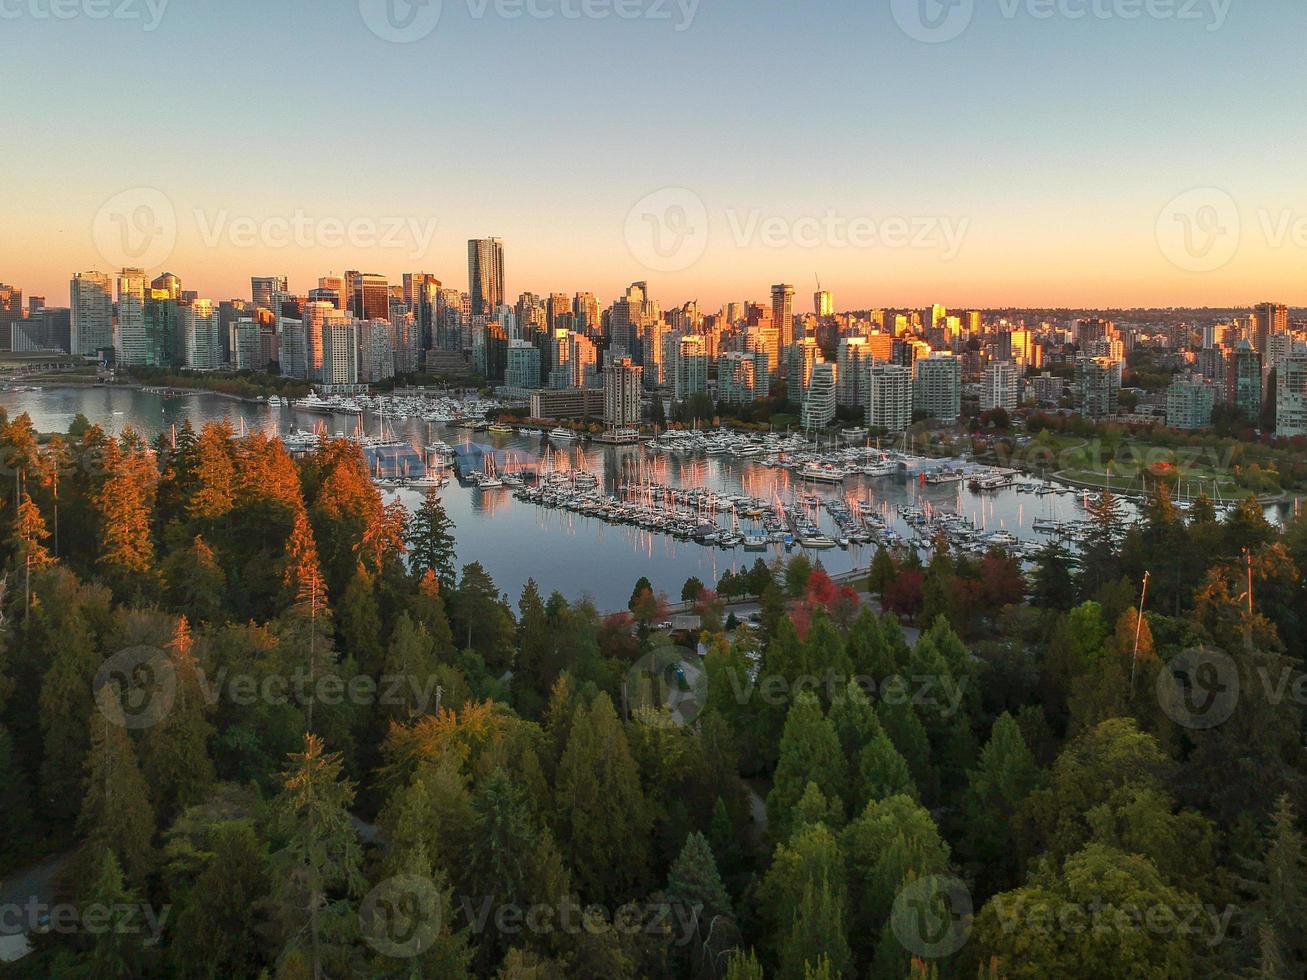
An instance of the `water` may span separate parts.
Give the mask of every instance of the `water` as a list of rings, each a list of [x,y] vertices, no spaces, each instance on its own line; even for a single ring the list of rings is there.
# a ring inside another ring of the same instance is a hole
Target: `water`
[[[588,594],[603,611],[624,610],[635,582],[643,575],[676,602],[686,579],[694,575],[711,587],[726,571],[748,568],[760,557],[770,561],[786,552],[778,545],[763,554],[721,549],[518,501],[507,490],[483,492],[453,483],[440,493],[455,526],[459,563],[480,562],[514,603],[529,577],[546,593],[558,590],[571,599]],[[538,468],[542,452],[559,452],[555,465],[585,469],[595,474],[610,494],[626,479],[643,479],[669,485],[703,487],[789,503],[793,492],[869,500],[899,533],[912,537],[896,513],[901,504],[959,513],[987,532],[1006,530],[1025,540],[1043,540],[1031,527],[1036,520],[1081,520],[1084,516],[1081,497],[1021,495],[1011,488],[985,495],[973,494],[965,484],[931,487],[885,479],[850,479],[843,487],[802,485],[791,472],[726,458],[653,454],[640,447],[564,446],[551,450],[540,435],[502,436],[434,426],[415,420],[386,422],[386,434],[410,439],[419,452],[434,436],[456,446],[475,441],[496,446],[507,465]],[[275,434],[325,425],[330,433],[351,433],[362,424],[373,435],[382,432],[381,419],[296,412],[199,393],[173,398],[122,388],[50,388],[32,392],[0,392],[0,404],[11,417],[27,411],[39,432],[66,431],[78,412],[114,434],[129,426],[150,437],[188,420],[197,429],[210,420],[230,419],[235,427]],[[876,550],[874,544],[809,553],[832,574],[868,568]],[[418,493],[400,490],[399,495],[410,508],[421,502]],[[834,534],[836,525],[822,511],[822,529]]]

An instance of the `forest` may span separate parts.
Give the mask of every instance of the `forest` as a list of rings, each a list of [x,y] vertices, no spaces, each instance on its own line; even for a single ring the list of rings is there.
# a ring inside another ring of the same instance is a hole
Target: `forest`
[[[395,978],[833,980],[837,978],[1201,977],[1302,978],[1307,967],[1307,879],[1302,832],[1307,519],[1272,525],[1252,498],[1222,516],[1205,497],[1182,511],[1160,483],[1134,526],[1109,492],[1090,502],[1091,531],[1073,552],[1051,544],[1030,570],[999,550],[977,560],[937,546],[932,559],[881,550],[860,588],[841,588],[803,556],[685,585],[700,628],[660,630],[669,602],[642,579],[625,611],[602,610],[561,583],[528,583],[520,596],[506,597],[478,563],[460,563],[458,533],[435,494],[413,512],[382,499],[354,442],[323,439],[316,452],[293,459],[279,441],[214,423],[149,440],[129,431],[115,438],[80,417],[64,435],[43,436],[23,417],[0,417],[0,560],[0,925],[28,931],[32,953],[0,968],[0,977]],[[21,894],[37,861],[58,866],[49,886]],[[760,613],[741,622],[727,602],[756,595]]]

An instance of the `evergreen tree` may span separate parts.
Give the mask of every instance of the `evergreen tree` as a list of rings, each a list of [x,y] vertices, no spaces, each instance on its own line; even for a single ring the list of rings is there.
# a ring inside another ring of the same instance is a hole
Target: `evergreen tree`
[[[511,611],[497,590],[491,577],[479,563],[474,562],[464,567],[459,587],[453,598],[452,625],[456,642],[463,644],[465,649],[477,653],[492,672],[501,672],[511,667],[516,639],[515,628]]]
[[[695,923],[694,937],[685,951],[693,976],[716,976],[716,965],[724,953],[737,945],[739,934],[729,897],[719,875],[713,852],[706,838],[697,832],[687,837],[684,847],[669,871],[666,900],[683,911],[679,914]]]
[[[519,602],[518,649],[513,680],[513,689],[515,700],[523,714],[536,718],[544,707],[545,695],[552,685],[554,676],[553,651],[548,614],[534,579],[528,579]]]
[[[1075,604],[1076,590],[1071,571],[1070,556],[1058,540],[1050,540],[1039,552],[1033,582],[1031,605],[1038,608],[1061,611],[1067,611]]]
[[[438,675],[439,664],[435,657],[434,645],[424,626],[416,624],[406,611],[397,620],[385,658],[382,670],[385,686],[402,696],[400,700],[388,700],[378,705],[386,718],[403,723],[413,722],[424,711],[435,712],[435,704],[422,704],[422,699],[431,687],[430,681]],[[397,679],[402,680],[396,688]]]
[[[218,825],[213,831],[207,863],[186,894],[176,920],[176,931],[170,950],[178,974],[214,980],[230,977],[256,976],[266,961],[266,948],[261,940],[272,884],[268,849],[247,821],[235,821]]]
[[[114,710],[111,706],[118,696],[118,684],[110,682],[100,689],[98,705],[90,720],[90,749],[85,766],[85,793],[77,823],[77,831],[87,843],[89,853],[99,862],[106,851],[114,855],[127,878],[134,886],[143,884],[153,867],[155,858],[152,842],[156,824],[155,813],[150,803],[148,786],[139,768],[134,747],[126,729],[110,721]]]
[[[626,738],[607,694],[600,694],[591,708],[577,707],[566,748],[559,765],[555,786],[555,808],[559,840],[570,867],[574,870],[581,895],[590,900],[620,902],[644,880],[647,867],[645,844],[651,823],[636,767]]]
[[[374,577],[359,563],[344,592],[333,611],[337,629],[339,647],[363,672],[375,677],[380,674],[383,658],[381,615],[376,596]]]
[[[787,839],[792,826],[792,810],[802,797],[809,782],[814,782],[827,798],[839,799],[845,785],[847,766],[835,727],[823,714],[815,695],[805,691],[796,697],[787,717],[779,748],[779,758],[772,790],[767,799],[768,818],[774,834],[781,840]]]
[[[117,927],[117,922],[124,909],[138,907],[140,898],[125,882],[122,870],[113,852],[105,849],[101,855],[95,870],[96,875],[86,894],[86,908],[110,910],[109,922],[105,928],[96,929],[86,963],[91,977],[113,980],[133,980],[142,975],[143,953],[141,936],[132,930]]]
[[[141,768],[149,786],[158,816],[166,823],[185,808],[199,803],[216,778],[208,753],[208,741],[213,733],[206,717],[206,704],[200,672],[194,654],[194,644],[187,619],[182,616],[166,651],[174,683],[174,693],[170,708],[157,723],[145,729],[141,745]]]
[[[39,719],[43,736],[41,775],[42,802],[49,816],[56,820],[69,820],[76,815],[85,763],[90,744],[89,727],[94,709],[92,686],[101,660],[95,649],[89,630],[78,610],[72,608],[54,627],[51,638],[56,644],[54,660],[42,681],[39,699]]]
[[[438,493],[432,489],[427,495],[422,505],[413,515],[409,523],[405,536],[411,567],[415,575],[420,577],[428,571],[434,572],[443,589],[449,594],[456,586],[454,524],[447,514]]]
[[[1120,500],[1108,490],[1089,500],[1086,508],[1089,528],[1084,539],[1081,555],[1080,593],[1082,597],[1092,597],[1105,585],[1120,577],[1119,544],[1124,528],[1124,515]]]
[[[1040,785],[1042,774],[1027,746],[1015,720],[1006,712],[994,724],[990,739],[981,754],[978,767],[969,773],[969,786],[965,800],[967,852],[979,865],[979,875],[989,886],[988,891],[999,891],[1016,884],[1018,871],[1017,812],[1024,800]]]
[[[751,950],[746,953],[737,951],[728,962],[724,980],[764,980],[763,970],[754,952]]]
[[[1296,824],[1296,815],[1287,796],[1281,796],[1272,815],[1271,825],[1264,858],[1253,866],[1252,890],[1255,897],[1253,916],[1259,925],[1260,958],[1266,959],[1271,948],[1286,966],[1292,964],[1292,975],[1301,976],[1307,963],[1307,856],[1304,852],[1304,839]]]
[[[358,894],[364,883],[361,871],[362,853],[348,808],[356,796],[353,784],[342,778],[343,764],[340,755],[326,753],[321,739],[312,733],[304,736],[304,752],[292,754],[274,810],[286,845],[275,855],[276,906],[282,920],[287,952],[298,951],[310,965],[315,980],[326,976],[332,963],[349,962],[345,945],[355,924],[350,898]]]
[[[808,882],[801,900],[794,912],[792,924],[782,950],[780,968],[777,975],[780,980],[805,980],[815,969],[835,978],[853,976],[853,957],[848,943],[842,902],[833,892],[828,881]]]

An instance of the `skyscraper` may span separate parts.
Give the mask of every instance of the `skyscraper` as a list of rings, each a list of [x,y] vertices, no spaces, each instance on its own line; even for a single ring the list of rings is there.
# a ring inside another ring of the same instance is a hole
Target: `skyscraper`
[[[868,394],[868,427],[894,433],[904,431],[912,424],[913,376],[910,369],[904,366],[875,363],[870,370]]]
[[[472,315],[493,315],[495,308],[503,304],[505,296],[504,271],[504,251],[502,239],[493,238],[468,241],[469,292],[471,297]]]
[[[1271,337],[1288,333],[1288,309],[1283,304],[1265,303],[1258,306],[1254,312],[1254,348],[1265,357],[1269,352],[1269,341]]]
[[[386,277],[374,274],[357,274],[354,279],[351,302],[351,312],[356,319],[367,321],[374,320],[388,320],[390,311],[390,290]]]
[[[935,353],[915,361],[914,410],[930,417],[953,423],[961,413],[961,362],[953,354]]]
[[[116,279],[117,305],[117,323],[115,348],[117,362],[125,366],[147,364],[147,350],[145,324],[146,271],[138,268],[123,268]]]
[[[222,364],[222,345],[220,339],[220,315],[211,300],[199,299],[181,308],[180,312],[185,348],[184,360],[186,367],[197,370],[217,370]]]
[[[793,302],[795,294],[795,287],[786,283],[772,286],[772,322],[779,332],[779,341],[782,349],[788,348],[794,343]]]
[[[608,366],[604,372],[605,423],[611,430],[640,425],[641,413],[642,367],[635,365],[630,358],[624,358]]]
[[[829,317],[834,315],[833,297],[830,291],[820,290],[814,294],[814,311],[817,316],[822,318]]]
[[[271,276],[267,277],[251,277],[251,293],[253,306],[273,310],[274,298],[276,294],[288,292],[288,279],[284,276]]]
[[[83,356],[94,356],[101,350],[113,348],[112,294],[110,277],[106,274],[94,271],[75,274],[70,283],[71,333],[72,353]]]

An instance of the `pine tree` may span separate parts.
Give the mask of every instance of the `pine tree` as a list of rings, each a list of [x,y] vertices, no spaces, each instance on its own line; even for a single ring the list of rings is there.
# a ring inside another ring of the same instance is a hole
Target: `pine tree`
[[[101,660],[94,647],[89,630],[79,612],[72,608],[55,626],[51,636],[55,650],[54,660],[42,681],[39,699],[39,716],[43,738],[41,778],[42,801],[48,815],[57,821],[70,820],[76,815],[81,793],[83,771],[90,745],[89,726],[94,709],[92,687]]]
[[[695,935],[690,945],[690,964],[695,975],[714,975],[713,966],[724,951],[735,947],[739,937],[730,899],[722,883],[712,849],[704,836],[696,832],[689,835],[681,852],[669,871],[666,898],[670,904],[683,910],[682,916],[693,916]]]
[[[138,886],[144,883],[154,864],[152,841],[156,824],[155,813],[150,802],[148,786],[139,768],[133,744],[126,729],[110,721],[118,692],[117,683],[107,683],[100,689],[97,709],[90,718],[91,744],[85,767],[85,792],[76,830],[87,842],[89,853],[98,861],[107,850],[117,858],[128,880]]]
[[[177,918],[176,929],[170,951],[178,975],[219,978],[255,976],[265,963],[266,951],[262,938],[272,882],[268,849],[246,820],[221,824],[213,830],[208,862],[186,894]]]
[[[1042,782],[1042,774],[1027,746],[1016,721],[1006,712],[994,724],[989,742],[982,751],[978,767],[968,774],[969,786],[965,799],[967,851],[980,864],[979,873],[992,892],[1001,891],[1018,884],[1017,809]]]
[[[139,898],[125,883],[122,870],[113,852],[105,849],[101,855],[95,870],[96,875],[86,895],[86,908],[109,909],[111,914],[108,926],[96,931],[86,961],[90,976],[112,980],[133,980],[142,975],[143,948],[141,936],[130,930],[117,927],[116,922],[121,910],[139,905]]]
[[[825,969],[830,977],[853,977],[853,957],[848,943],[842,902],[832,891],[829,881],[823,880],[819,882],[809,882],[805,888],[801,902],[795,910],[788,936],[783,946],[778,980],[804,980],[812,969]]]
[[[644,881],[647,867],[646,843],[651,823],[636,767],[625,735],[607,694],[599,694],[590,709],[578,706],[555,781],[555,805],[559,841],[583,897],[596,901],[622,901]]]
[[[20,569],[28,576],[54,563],[55,559],[45,544],[51,536],[39,509],[25,490],[21,495],[13,531],[12,543],[15,559],[15,568]]]
[[[1105,585],[1116,580],[1120,575],[1119,544],[1124,528],[1124,517],[1121,501],[1109,491],[1105,491],[1088,502],[1086,509],[1089,527],[1084,539],[1081,555],[1080,593],[1083,598],[1091,598]]]
[[[195,447],[195,464],[193,472],[194,488],[186,505],[187,516],[193,521],[200,523],[213,523],[221,520],[231,512],[235,495],[236,471],[232,445],[233,431],[230,422],[208,422],[201,431]]]
[[[283,786],[274,806],[286,846],[276,854],[277,902],[289,948],[300,951],[311,965],[314,980],[327,976],[327,964],[342,957],[342,947],[354,924],[351,899],[365,884],[361,873],[362,853],[349,809],[355,795],[353,783],[342,778],[343,763],[340,755],[326,753],[321,739],[311,733],[304,736],[304,752],[290,755],[290,768],[282,774]]]
[[[434,646],[424,627],[415,623],[406,611],[398,619],[387,651],[382,671],[388,686],[394,687],[395,679],[404,679],[398,690],[403,696],[401,700],[383,702],[380,707],[385,716],[401,723],[413,722],[423,711],[435,711],[435,705],[420,703],[421,692],[427,691],[440,666],[434,655]]]
[[[1297,818],[1288,796],[1280,796],[1271,819],[1271,825],[1265,856],[1254,868],[1256,878],[1252,887],[1255,898],[1255,917],[1270,934],[1275,947],[1286,962],[1298,964],[1297,973],[1301,975],[1301,966],[1307,957],[1307,856],[1304,852],[1304,839],[1296,825]]]
[[[149,786],[160,819],[166,823],[186,808],[201,802],[216,777],[208,752],[208,741],[212,734],[212,728],[206,718],[207,707],[201,674],[194,654],[194,644],[187,619],[182,616],[167,651],[175,687],[171,707],[157,723],[144,730],[141,746],[141,767]]]
[[[383,658],[381,617],[375,592],[375,581],[360,562],[334,610],[339,646],[344,655],[350,657],[362,672],[374,676],[380,675]]]
[[[554,677],[551,638],[547,611],[534,579],[528,579],[519,602],[518,649],[512,685],[516,704],[527,717],[537,717],[544,706],[544,694],[552,685]]]
[[[845,784],[847,766],[835,727],[822,713],[820,705],[815,696],[805,690],[796,697],[787,717],[779,748],[779,758],[772,790],[767,799],[769,823],[778,839],[783,840],[788,837],[792,826],[792,810],[802,797],[809,782],[814,782],[826,797],[838,799]]]
[[[869,803],[901,794],[916,799],[918,792],[907,762],[894,746],[888,735],[882,728],[873,736],[871,741],[862,748],[856,762],[855,776],[849,801],[849,809],[854,814],[862,812]]]
[[[764,975],[761,965],[753,951],[749,949],[748,953],[738,952],[733,955],[727,966],[724,980],[764,980]]]
[[[415,575],[420,576],[429,571],[434,572],[442,587],[447,593],[452,592],[456,586],[454,524],[447,514],[438,493],[433,490],[428,493],[422,505],[413,515],[407,529],[406,536],[410,565]]]
[[[1031,604],[1037,608],[1066,611],[1075,604],[1076,590],[1071,572],[1070,557],[1059,541],[1051,539],[1039,553],[1032,584]]]

